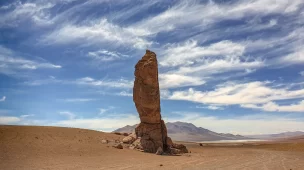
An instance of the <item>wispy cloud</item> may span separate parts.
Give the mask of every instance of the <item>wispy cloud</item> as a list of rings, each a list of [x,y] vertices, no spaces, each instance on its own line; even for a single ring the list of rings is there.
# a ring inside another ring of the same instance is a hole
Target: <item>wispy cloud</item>
[[[4,102],[6,100],[6,96],[3,96],[0,100],[0,102]]]
[[[207,106],[196,106],[196,108],[200,108],[212,110],[223,110],[224,108],[220,106],[214,105],[209,105]]]
[[[38,26],[43,26],[47,25],[52,24],[50,16],[51,16],[49,9],[55,6],[55,3],[47,2],[49,3],[36,3],[16,1],[6,6],[2,6],[0,10],[10,10],[10,12],[6,13],[1,17],[0,22],[0,27],[7,26],[14,27],[18,26],[20,22],[23,22],[27,20],[37,25]]]
[[[239,1],[228,3],[216,3],[212,1],[205,3],[201,3],[194,1],[182,1],[176,4],[167,10],[157,15],[141,21],[135,24],[134,27],[143,32],[151,34],[156,34],[162,32],[166,32],[171,31],[184,26],[199,27],[205,27],[208,25],[216,23],[224,20],[235,19],[233,20],[239,19],[250,16],[263,16],[271,14],[289,14],[298,11],[303,3],[301,0],[290,1],[286,2],[285,1],[277,2],[273,5],[273,0],[261,0],[243,1]]]
[[[260,105],[254,104],[245,104],[241,105],[241,107],[248,108],[257,109],[265,111],[276,112],[304,112],[304,99],[296,104],[286,105],[279,105],[273,102],[269,102],[265,104]]]
[[[205,92],[200,91],[190,88],[184,91],[174,91],[169,97],[169,99],[176,100],[184,100],[196,102],[206,104],[220,104],[224,105],[245,104],[261,104],[269,102],[276,100],[297,99],[304,97],[304,89],[294,89],[292,90],[285,87],[275,88],[271,82],[263,82],[257,81],[255,82],[241,83],[237,83],[229,82],[222,85],[217,86],[214,90],[210,91],[203,91]]]
[[[69,98],[65,99],[60,99],[60,101],[67,102],[87,102],[96,100],[97,99],[87,98]]]
[[[193,40],[194,41],[186,41],[185,43],[181,44],[175,44],[171,45],[166,49],[162,55],[165,56],[160,60],[160,64],[164,66],[171,66],[188,65],[192,65],[197,62],[199,62],[207,58],[223,57],[234,56],[242,56],[245,50],[245,46],[241,44],[236,43],[229,41],[221,41],[210,45],[205,47],[201,46],[198,45],[198,42]]]
[[[75,114],[69,111],[62,111],[60,112],[59,113],[59,114],[65,116],[69,119],[71,119],[71,120],[75,118],[77,116]]]
[[[134,95],[133,94],[127,91],[122,91],[118,93],[115,93],[115,95],[120,96],[126,96],[130,97]]]
[[[0,124],[11,124],[20,122],[22,120],[18,117],[10,116],[0,116]]]
[[[304,76],[304,71],[301,71],[299,74],[302,76]]]
[[[129,88],[133,87],[133,82],[128,80],[123,79],[115,80],[96,80],[93,78],[89,77],[85,77],[83,78],[78,79],[74,82],[77,84],[82,85],[96,86],[97,88],[98,86],[103,87],[104,85],[104,87],[121,88]]]
[[[188,76],[176,74],[160,74],[159,77],[159,81],[160,87],[161,89],[172,88],[179,87],[192,86],[196,86],[205,84],[205,82],[202,78],[198,77]]]
[[[76,42],[84,41],[90,44],[91,43],[97,44],[104,43],[111,43],[114,47],[115,44],[122,45],[129,45],[135,48],[139,48],[141,49],[146,48],[153,43],[148,41],[144,38],[135,34],[133,30],[130,30],[115,24],[109,22],[106,18],[100,19],[102,20],[93,21],[88,25],[80,25],[66,24],[61,28],[47,35],[43,38],[42,42],[48,44],[72,44]]]
[[[126,89],[130,89],[132,86],[133,88],[133,81],[121,78],[122,79],[115,79],[111,80],[105,79],[100,80],[92,78],[93,77],[86,77],[80,78],[75,80],[59,79],[52,77],[50,77],[50,78],[38,80],[28,81],[24,82],[24,84],[32,86],[35,86],[49,84],[58,84],[75,85],[79,85],[95,87],[106,87],[111,88]]]
[[[33,114],[27,114],[25,115],[21,115],[20,118],[24,118],[33,117],[35,115]]]
[[[100,107],[99,112],[100,110],[99,115],[102,115],[110,110],[115,109],[115,107],[111,106],[107,107],[109,108],[101,108]]]
[[[25,59],[21,57],[17,56],[19,55],[17,54],[11,50],[0,45],[0,73],[7,74],[15,74],[23,70],[34,70],[42,68],[47,69],[47,68],[52,69],[52,68],[55,69],[61,68],[61,66],[60,65],[56,65],[43,61],[36,61]]]
[[[118,52],[103,50],[97,50],[99,51],[94,51],[88,52],[87,56],[91,58],[96,61],[105,62],[113,61],[118,60],[129,58],[129,56],[127,55],[122,54]]]
[[[241,44],[226,40],[214,43],[210,45],[204,46],[200,46],[197,41],[187,41],[183,43],[179,44],[174,44],[168,45],[161,55],[160,60],[161,70],[166,70],[166,72],[160,74],[160,84],[162,88],[169,88],[189,86],[196,86],[200,85],[205,84],[206,80],[210,80],[210,76],[212,75],[224,73],[229,73],[234,76],[238,73],[247,74],[252,73],[247,70],[253,70],[265,66],[264,60],[257,58],[248,57],[244,56],[245,50],[245,46]]]

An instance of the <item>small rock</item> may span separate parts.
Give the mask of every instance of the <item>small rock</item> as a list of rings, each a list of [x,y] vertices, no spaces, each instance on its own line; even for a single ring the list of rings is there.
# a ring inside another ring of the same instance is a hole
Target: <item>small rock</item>
[[[203,146],[202,142],[201,144],[200,142],[199,146]]]
[[[162,155],[163,154],[163,150],[160,146],[157,150],[156,155]]]
[[[161,166],[163,166],[163,164],[158,165]]]
[[[131,144],[132,143],[136,140],[136,134],[132,134],[128,136],[124,138],[123,138],[122,142],[123,140],[123,143]]]
[[[122,134],[118,132],[114,132],[115,133],[113,134],[120,135]]]
[[[105,139],[100,142],[103,144],[107,144],[109,141]]]
[[[116,144],[118,145],[114,145],[113,147],[119,149],[123,149],[123,146],[120,144]]]
[[[181,154],[181,151],[180,150],[175,148],[171,148],[170,151],[171,154]]]
[[[135,149],[135,146],[134,145],[130,145],[129,148],[129,149],[133,149],[131,150]]]
[[[179,150],[180,150],[181,153],[188,153],[188,151],[185,145],[181,144],[175,144],[174,142],[173,147],[174,148],[175,148]]]

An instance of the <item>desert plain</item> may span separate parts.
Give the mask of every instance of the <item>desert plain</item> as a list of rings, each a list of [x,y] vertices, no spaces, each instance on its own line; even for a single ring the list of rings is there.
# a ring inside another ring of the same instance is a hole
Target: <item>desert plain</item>
[[[304,169],[304,137],[298,137],[273,141],[242,143],[225,143],[217,144],[205,143],[200,146],[199,143],[174,141],[177,143],[182,143],[186,145],[190,153],[173,156],[159,155],[152,154],[129,149],[127,144],[123,144],[124,149],[118,149],[111,146],[121,141],[125,136],[112,133],[106,133],[97,131],[73,128],[38,126],[16,126],[2,125],[0,129],[0,169],[3,170],[103,170],[113,169],[117,170],[148,169],[168,169],[172,170],[177,169],[229,169],[233,170],[242,169],[277,170],[299,170]],[[108,140],[108,143],[103,143],[102,140]]]

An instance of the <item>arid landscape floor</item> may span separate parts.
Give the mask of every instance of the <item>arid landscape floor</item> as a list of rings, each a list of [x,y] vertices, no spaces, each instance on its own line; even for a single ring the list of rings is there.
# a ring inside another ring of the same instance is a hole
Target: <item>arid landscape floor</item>
[[[191,152],[180,156],[162,156],[131,150],[127,148],[121,149],[112,148],[115,140],[121,140],[125,136],[82,129],[70,128],[22,126],[0,126],[0,169],[4,170],[99,170],[116,169],[114,170],[131,169],[228,169],[239,169],[278,170],[282,169],[287,170],[297,170],[304,169],[304,139],[298,139],[281,142],[276,142],[241,144],[205,144],[202,147],[195,143],[184,143]],[[114,141],[107,144],[100,142],[104,139]]]

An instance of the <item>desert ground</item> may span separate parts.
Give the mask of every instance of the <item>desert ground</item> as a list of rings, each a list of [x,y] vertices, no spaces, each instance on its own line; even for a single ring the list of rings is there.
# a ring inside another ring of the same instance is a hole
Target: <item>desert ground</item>
[[[304,169],[304,138],[297,138],[279,141],[235,144],[204,144],[200,146],[196,143],[183,142],[191,153],[175,156],[161,156],[128,149],[129,148],[119,149],[113,148],[115,140],[121,141],[124,136],[115,134],[74,128],[51,127],[31,126],[0,126],[0,169],[3,170],[98,170],[106,170],[111,169],[120,170],[127,169],[187,169],[235,169],[282,170],[297,170]],[[105,138],[111,142],[107,144],[100,142]]]

